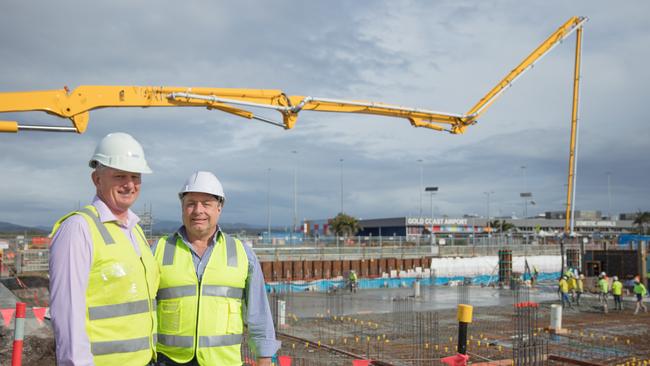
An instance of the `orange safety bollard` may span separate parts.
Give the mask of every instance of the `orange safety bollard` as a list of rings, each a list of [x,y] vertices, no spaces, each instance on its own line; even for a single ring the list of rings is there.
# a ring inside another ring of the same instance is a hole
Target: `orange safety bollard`
[[[292,362],[292,360],[290,356],[286,356],[286,355],[284,356],[278,356],[278,358],[279,366],[291,366]]]
[[[22,362],[22,355],[24,334],[24,330],[26,310],[26,304],[22,302],[17,302],[16,305],[15,322],[14,337],[11,366],[21,366]]]

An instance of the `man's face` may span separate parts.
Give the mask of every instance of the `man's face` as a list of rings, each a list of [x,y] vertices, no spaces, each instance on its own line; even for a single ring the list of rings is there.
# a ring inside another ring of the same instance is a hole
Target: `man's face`
[[[139,196],[141,183],[141,173],[136,173],[128,172],[107,167],[103,167],[92,172],[92,178],[93,182],[96,187],[97,194],[113,213],[117,215],[125,213],[133,204]]]
[[[183,223],[190,239],[195,238],[205,238],[214,234],[218,223],[222,207],[222,205],[215,196],[209,194],[203,193],[190,192],[185,194],[182,199],[182,213]]]

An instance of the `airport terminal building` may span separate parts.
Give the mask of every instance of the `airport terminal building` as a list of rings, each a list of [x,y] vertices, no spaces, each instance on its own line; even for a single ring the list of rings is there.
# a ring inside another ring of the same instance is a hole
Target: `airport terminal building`
[[[458,237],[485,236],[498,231],[488,224],[496,220],[501,221],[514,225],[515,231],[520,235],[557,236],[563,233],[565,223],[564,212],[547,212],[544,217],[526,218],[507,218],[497,217],[488,219],[476,217],[403,217],[368,219],[358,220],[362,229],[356,234],[360,236],[403,237],[411,238],[436,236],[441,237]],[[598,236],[603,238],[612,237],[632,232],[634,228],[633,219],[615,220],[603,219],[599,211],[575,211],[574,230],[578,236]],[[309,237],[328,236],[334,235],[330,225],[331,219],[325,220],[307,220],[304,224],[305,235]]]

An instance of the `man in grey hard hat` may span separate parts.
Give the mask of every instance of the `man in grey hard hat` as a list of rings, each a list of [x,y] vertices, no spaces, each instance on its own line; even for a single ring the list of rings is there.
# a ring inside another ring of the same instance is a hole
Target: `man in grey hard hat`
[[[274,327],[266,294],[264,280],[259,262],[252,249],[223,232],[218,224],[225,200],[222,184],[211,172],[197,171],[190,176],[179,192],[181,204],[183,225],[172,235],[162,237],[155,245],[154,252],[160,267],[161,279],[158,295],[158,366],[183,365],[203,365],[238,366],[242,364],[241,347],[245,323],[248,328],[251,349],[257,358],[257,366],[271,366],[271,358],[278,350],[280,343],[276,340]]]
[[[139,218],[129,209],[139,197],[142,173],[151,173],[140,144],[131,136],[125,133],[111,133],[102,139],[89,162],[92,181],[97,190],[92,204],[64,216],[54,225],[52,244],[50,250],[50,313],[55,336],[57,365],[125,365],[141,366],[151,364],[155,356],[155,338],[156,326],[155,297],[159,280],[158,268],[142,230],[138,224]]]

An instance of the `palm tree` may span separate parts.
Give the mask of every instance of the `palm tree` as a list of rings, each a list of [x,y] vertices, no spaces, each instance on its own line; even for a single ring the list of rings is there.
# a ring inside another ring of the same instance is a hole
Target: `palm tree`
[[[342,235],[347,237],[356,234],[361,228],[357,219],[351,216],[341,212],[335,217],[331,221],[330,225],[334,231],[338,236]]]
[[[639,234],[646,235],[648,232],[648,227],[650,224],[650,212],[646,211],[643,212],[639,211],[634,221],[633,220],[633,225],[634,225],[638,226],[637,231]]]
[[[507,222],[504,220],[497,220],[499,219],[492,221],[488,225],[493,228],[493,230],[497,231],[498,232],[508,232],[513,230],[517,228],[514,224]]]

